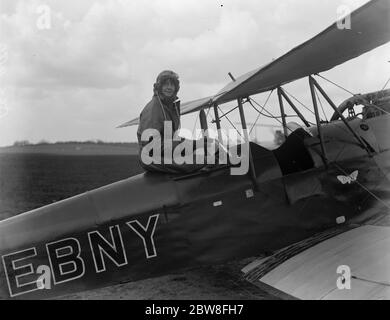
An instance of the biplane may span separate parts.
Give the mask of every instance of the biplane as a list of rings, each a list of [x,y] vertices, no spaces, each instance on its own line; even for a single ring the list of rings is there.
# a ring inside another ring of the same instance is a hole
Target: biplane
[[[231,175],[228,167],[182,175],[158,173],[145,173],[0,221],[0,297],[20,299],[45,298],[168,274],[187,267],[216,264],[248,257],[262,256],[243,269],[245,278],[258,286],[301,299],[337,299],[390,298],[390,230],[389,226],[390,156],[389,124],[390,92],[386,90],[353,96],[339,106],[335,105],[317,80],[321,73],[385,44],[390,40],[390,4],[388,0],[373,0],[351,13],[351,29],[340,29],[336,23],[306,42],[266,65],[236,78],[214,95],[182,104],[181,115],[213,109],[215,126],[221,128],[221,105],[236,101],[244,133],[246,128],[245,105],[252,103],[251,95],[276,90],[279,100],[285,141],[273,151],[247,140],[250,147],[250,167],[246,175]],[[283,88],[285,84],[307,77],[316,120],[313,124],[306,119]],[[321,122],[318,104],[320,94],[334,111],[331,121]],[[286,121],[285,111],[288,104],[303,124],[291,130]],[[359,105],[363,108],[361,114],[354,109]],[[136,119],[121,126],[137,124]]]

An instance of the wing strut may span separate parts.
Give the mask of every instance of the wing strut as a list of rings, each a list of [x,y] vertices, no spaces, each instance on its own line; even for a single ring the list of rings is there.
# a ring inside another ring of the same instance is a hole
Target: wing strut
[[[318,109],[317,100],[315,93],[314,79],[310,76],[309,77],[309,82],[310,88],[315,114],[317,129],[321,147],[321,156],[323,161],[326,168],[328,167],[328,162],[326,154],[326,151],[324,143],[324,138],[321,126],[321,122],[319,113]]]
[[[238,105],[240,114],[240,118],[244,135],[244,142],[247,146],[248,147],[249,159],[249,166],[250,176],[254,186],[255,191],[258,191],[258,187],[256,174],[253,159],[249,142],[249,138],[248,133],[245,116],[242,103],[242,98],[238,98]]]
[[[286,139],[288,135],[287,132],[286,115],[284,111],[284,108],[283,101],[280,89],[279,87],[277,91],[278,95],[279,103],[281,113],[283,128],[285,139]]]
[[[253,159],[249,142],[249,139],[247,127],[244,110],[243,109],[242,98],[238,98],[237,100],[241,123],[244,135],[244,141],[245,145],[247,145],[248,149],[249,163],[249,167],[250,175],[254,188],[255,191],[258,191],[258,187],[257,180],[254,163]],[[233,75],[229,72],[228,74],[230,78],[234,81],[236,81],[236,80]]]
[[[298,109],[285,92],[282,87],[278,87],[278,96],[282,96],[288,103],[301,120],[305,125],[306,127],[310,127],[310,124]]]
[[[216,104],[213,105],[215,119],[216,127],[217,127],[218,137],[219,143],[223,143],[220,120],[218,112],[218,105]]]
[[[361,146],[365,149],[371,158],[372,154],[370,150],[366,144],[365,144],[361,138],[353,129],[334,103],[333,102],[323,89],[318,83],[312,76],[309,76],[311,85],[313,87],[313,91],[315,86],[327,101],[332,108],[338,115],[340,118],[344,123],[348,129],[353,135]],[[313,102],[315,99],[315,97],[313,97]]]

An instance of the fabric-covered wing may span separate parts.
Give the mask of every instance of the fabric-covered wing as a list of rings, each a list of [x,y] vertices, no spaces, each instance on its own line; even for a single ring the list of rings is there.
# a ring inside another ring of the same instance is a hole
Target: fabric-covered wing
[[[115,128],[121,128],[131,126],[140,124],[139,123],[139,117],[138,117],[134,119],[133,119],[118,126]]]
[[[246,279],[263,289],[274,288],[293,297],[301,299],[324,299],[328,300],[337,299],[390,299],[390,254],[389,250],[390,244],[390,228],[386,226],[365,225],[360,227],[350,229],[344,233],[338,234],[302,251],[298,250],[302,244],[297,244],[285,249],[272,256],[252,263],[243,269]]]
[[[246,73],[227,85],[214,96],[196,100],[182,104],[182,115],[208,108],[214,103],[221,104],[270,90],[279,86],[310,75],[326,71],[349,60],[357,57],[369,51],[390,41],[390,0],[373,0],[351,13],[351,29],[342,29],[335,23],[313,38],[293,49],[284,55],[268,64]],[[138,124],[138,118],[119,126],[120,127]]]
[[[201,110],[202,109],[208,108],[211,106],[212,102],[212,97],[205,97],[207,98],[203,98],[188,102],[182,104],[180,110],[181,108],[181,115],[183,115]]]
[[[200,110],[206,108],[210,106],[212,101],[212,97],[207,97],[205,98],[199,99],[188,102],[181,104],[181,115],[182,115]],[[139,123],[139,117],[138,117],[134,119],[118,126],[117,128],[121,128],[136,125],[140,124]]]
[[[276,60],[263,67],[252,71],[242,76],[222,89],[213,100],[219,104],[267,91],[286,83],[317,73],[323,72],[369,51],[390,41],[390,2],[387,0],[374,0],[354,11],[351,15],[351,29],[339,29],[338,24],[334,24],[313,38],[302,44]]]

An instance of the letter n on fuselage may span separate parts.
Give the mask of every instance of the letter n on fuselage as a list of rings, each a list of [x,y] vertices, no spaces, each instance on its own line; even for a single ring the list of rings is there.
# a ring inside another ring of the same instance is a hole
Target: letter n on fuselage
[[[118,267],[124,266],[128,264],[127,259],[120,230],[119,225],[110,227],[110,233],[111,237],[110,242],[102,235],[97,231],[88,232],[88,236],[91,250],[95,265],[96,272],[98,273],[102,272],[106,270],[105,260],[104,259],[103,254],[107,257]]]

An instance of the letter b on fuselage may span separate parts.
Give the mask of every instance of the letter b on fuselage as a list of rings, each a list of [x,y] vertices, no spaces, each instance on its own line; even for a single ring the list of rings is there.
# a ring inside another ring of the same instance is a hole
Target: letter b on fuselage
[[[53,273],[54,283],[58,284],[74,280],[83,276],[85,271],[84,260],[80,257],[81,251],[80,244],[78,240],[74,238],[69,238],[47,244],[46,246],[50,264]]]

